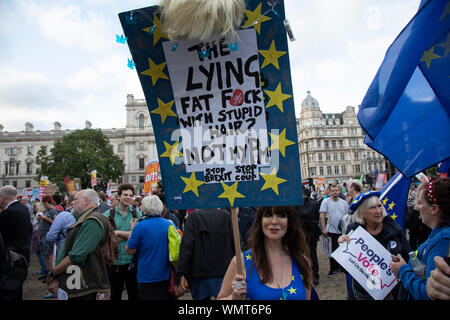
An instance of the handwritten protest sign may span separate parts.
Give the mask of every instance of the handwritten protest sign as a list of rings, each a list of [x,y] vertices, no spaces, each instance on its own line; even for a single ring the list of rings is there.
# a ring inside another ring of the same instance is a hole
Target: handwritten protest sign
[[[256,0],[248,0],[246,4],[245,16],[234,40],[203,41],[181,40],[172,43],[164,34],[157,6],[120,13],[119,17],[131,52],[147,103],[154,131],[166,203],[169,209],[178,209],[288,205],[302,204],[302,192],[297,132],[286,31],[284,25],[284,2],[280,0],[270,4]]]
[[[362,227],[358,227],[350,236],[351,240],[350,243],[345,242],[337,249],[331,255],[341,266],[347,270],[354,279],[376,300],[383,300],[389,292],[395,287],[398,282],[389,266],[391,259],[391,254],[372,236]]]

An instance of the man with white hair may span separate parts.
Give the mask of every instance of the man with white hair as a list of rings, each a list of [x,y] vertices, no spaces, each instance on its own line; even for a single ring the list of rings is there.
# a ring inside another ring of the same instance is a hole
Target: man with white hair
[[[72,213],[77,221],[72,226],[67,229],[65,241],[59,251],[55,267],[49,273],[47,280],[50,291],[56,295],[58,287],[67,292],[69,300],[96,300],[98,293],[108,292],[110,288],[107,269],[104,258],[100,249],[102,243],[106,240],[109,235],[108,231],[109,225],[107,218],[101,213],[97,211],[99,200],[98,193],[91,189],[87,189],[77,192],[74,197]]]
[[[32,230],[32,226],[28,210],[24,205],[17,201],[17,189],[10,185],[0,187],[0,209],[2,210],[0,214],[0,233],[3,239],[5,248],[11,248],[14,252],[23,256],[26,261],[17,269],[11,270],[1,265],[0,272],[0,300],[22,300],[22,291],[23,283],[27,276],[27,271],[30,259],[30,247]]]

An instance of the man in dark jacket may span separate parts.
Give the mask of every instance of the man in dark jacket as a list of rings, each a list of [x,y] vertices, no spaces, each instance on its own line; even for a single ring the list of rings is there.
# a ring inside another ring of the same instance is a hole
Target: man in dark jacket
[[[223,278],[231,260],[235,256],[231,217],[230,213],[225,210],[215,209],[200,209],[192,212],[187,218],[182,239],[178,264],[178,269],[176,278],[177,282],[177,294],[183,294],[186,288],[184,284],[187,278],[193,299],[198,300],[208,299],[213,296],[216,297],[220,290]]]
[[[309,245],[310,249],[310,253],[313,266],[314,285],[319,285],[319,267],[317,255],[317,243],[319,239],[321,232],[319,226],[320,222],[320,215],[319,210],[320,206],[317,201],[311,199],[310,196],[311,193],[309,189],[303,188],[303,196],[304,204],[301,206],[296,206],[297,213],[298,213],[303,226],[307,235]]]
[[[3,239],[5,248],[2,260],[6,260],[5,255],[10,253],[8,248],[17,254],[20,259],[17,262],[17,266],[10,268],[5,265],[0,265],[0,300],[22,300],[22,292],[23,284],[27,276],[27,271],[30,259],[30,247],[32,230],[32,226],[28,210],[24,205],[17,201],[17,189],[9,185],[0,188],[0,208],[2,211],[0,214],[0,233]]]

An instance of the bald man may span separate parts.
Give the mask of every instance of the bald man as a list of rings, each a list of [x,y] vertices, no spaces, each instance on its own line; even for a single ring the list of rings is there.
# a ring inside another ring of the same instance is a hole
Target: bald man
[[[2,210],[0,214],[0,232],[3,239],[5,248],[12,248],[13,251],[23,256],[26,260],[26,264],[20,266],[19,270],[7,270],[1,267],[0,274],[0,300],[22,300],[22,291],[23,283],[27,276],[27,271],[30,258],[30,246],[32,230],[32,226],[29,214],[28,209],[17,200],[17,189],[10,185],[0,187],[0,209]]]
[[[103,256],[100,249],[103,242],[107,240],[109,226],[107,218],[101,213],[97,211],[99,200],[97,192],[91,189],[84,189],[74,195],[72,213],[77,221],[67,229],[66,237],[62,246],[59,251],[55,266],[49,273],[47,280],[49,291],[56,295],[59,287],[67,293],[69,300],[96,300],[97,294],[108,292],[110,287],[107,269]]]

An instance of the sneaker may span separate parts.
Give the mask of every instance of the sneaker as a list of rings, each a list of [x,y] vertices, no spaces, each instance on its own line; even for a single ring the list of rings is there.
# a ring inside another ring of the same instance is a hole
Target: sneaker
[[[337,271],[333,270],[332,270],[328,273],[328,277],[332,277],[336,275],[337,273]]]
[[[48,299],[56,298],[54,297],[56,296],[52,293],[50,293],[44,296],[43,297],[43,298]]]

